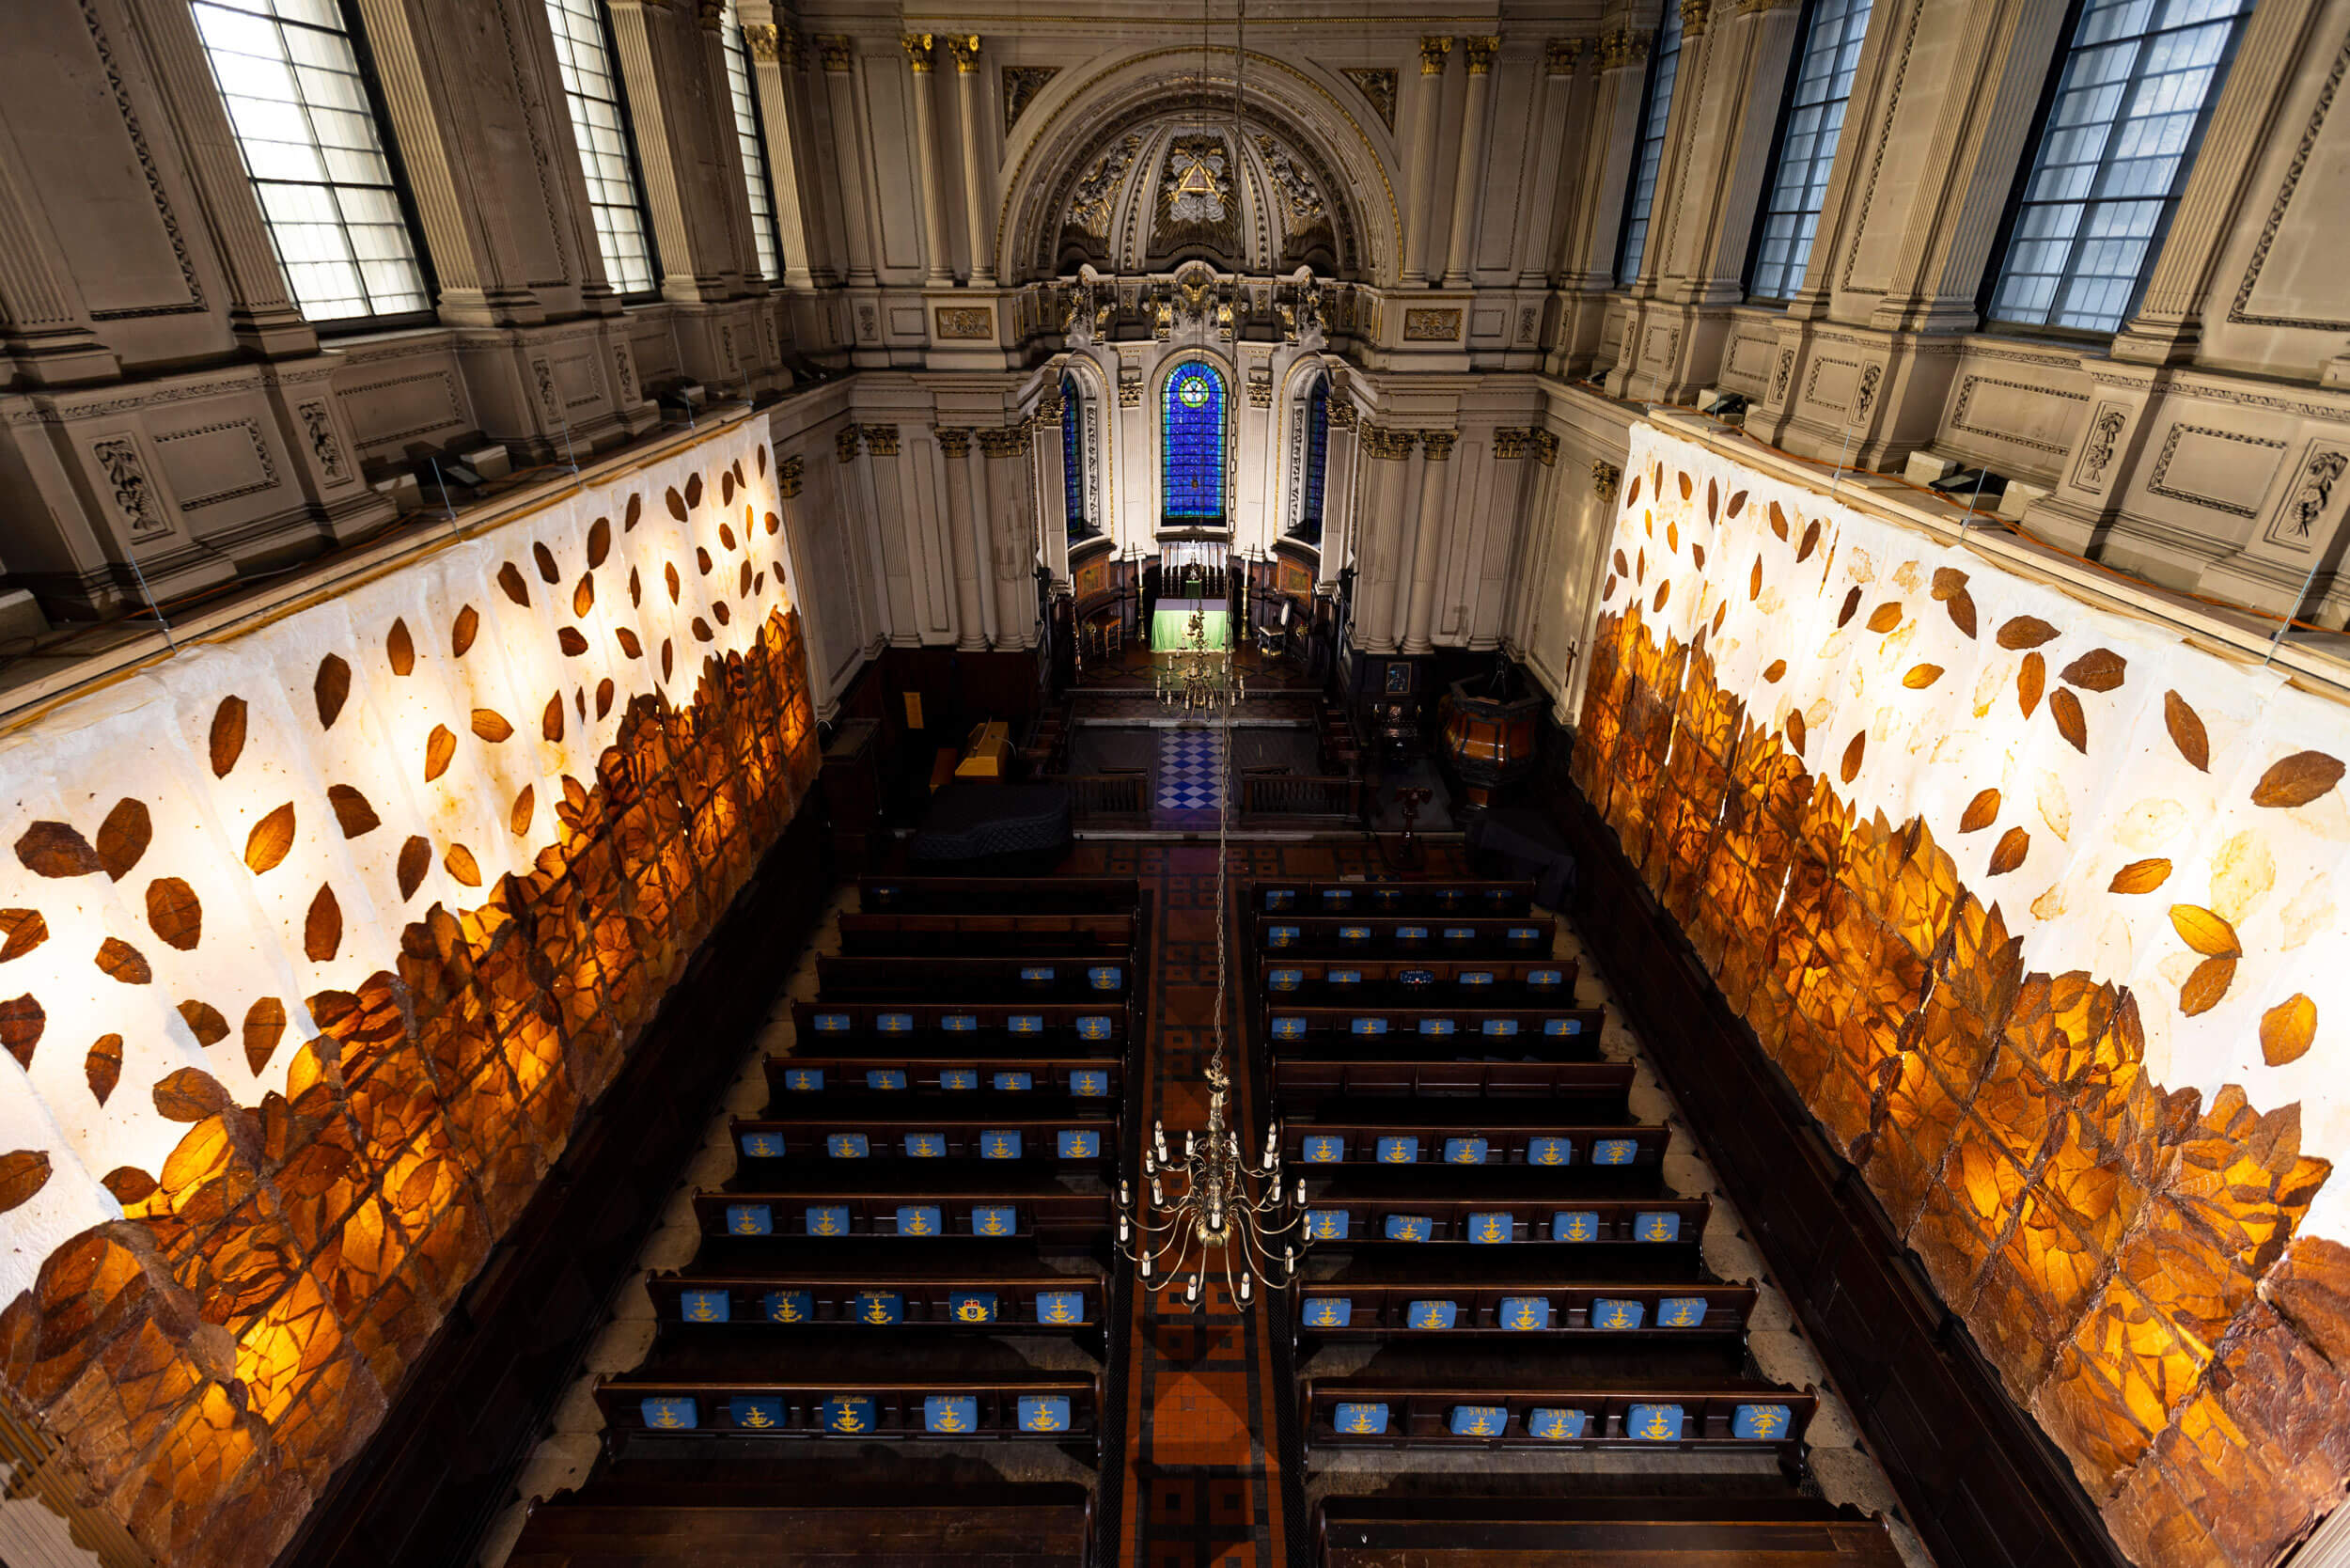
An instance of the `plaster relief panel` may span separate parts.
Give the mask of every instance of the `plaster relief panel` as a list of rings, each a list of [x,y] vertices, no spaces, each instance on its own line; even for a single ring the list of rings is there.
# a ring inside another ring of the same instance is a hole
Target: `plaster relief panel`
[[[259,419],[248,416],[230,416],[179,430],[162,431],[152,437],[171,486],[180,498],[178,508],[183,514],[275,488],[280,480],[277,466]]]
[[[1853,240],[1837,280],[1841,290],[1877,295],[1888,289],[1917,186],[1918,171],[1929,162],[1945,86],[1955,62],[1955,34],[1964,24],[1966,7],[1927,5],[1927,0],[1910,0],[1874,24],[1899,26],[1904,46],[1886,56],[1889,75],[1866,119],[1867,145],[1852,149],[1865,160],[1856,171],[1854,185]],[[1847,111],[1848,127],[1861,118],[1857,101]]]
[[[368,368],[370,373],[354,373],[337,393],[364,449],[396,450],[407,442],[458,433],[473,424],[456,369],[413,360]]]
[[[2153,494],[2239,519],[2253,519],[2286,448],[2286,443],[2253,434],[2181,423],[2173,425],[2164,437],[2148,477],[2147,490]]]
[[[2088,393],[2047,384],[2042,366],[2027,365],[2000,368],[1997,372],[1966,372],[1960,377],[1950,415],[1950,429],[2011,449],[2000,461],[2016,460],[2038,470],[2052,466],[2071,450],[2079,421],[2088,413]]]
[[[2340,336],[2350,331],[2350,277],[2339,261],[2339,219],[2346,180],[2350,180],[2350,123],[2338,100],[2350,56],[2350,39],[2343,39],[2326,55],[2305,61],[2301,90],[2290,103],[2247,193],[2243,223],[2218,283],[2229,293],[2222,319],[2210,324],[2213,346],[2228,357],[2257,364],[2290,363],[2305,374],[2312,358],[2322,360],[2339,352]],[[2279,343],[2280,332],[2323,334],[2325,340],[2306,347]]]

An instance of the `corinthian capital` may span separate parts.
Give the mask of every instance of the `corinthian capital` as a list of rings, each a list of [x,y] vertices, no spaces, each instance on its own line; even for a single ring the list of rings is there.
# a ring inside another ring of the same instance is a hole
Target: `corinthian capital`
[[[909,60],[911,68],[916,73],[930,73],[934,68],[934,56],[932,51],[933,34],[902,34],[900,40]]]
[[[970,74],[978,71],[980,39],[976,35],[956,35],[946,38],[943,41],[953,58],[958,74]]]
[[[1453,38],[1447,36],[1422,36],[1419,40],[1420,69],[1424,76],[1441,75],[1445,69],[1446,59],[1453,45]]]
[[[1489,74],[1500,43],[1498,36],[1469,36],[1463,39],[1467,72],[1473,76]]]

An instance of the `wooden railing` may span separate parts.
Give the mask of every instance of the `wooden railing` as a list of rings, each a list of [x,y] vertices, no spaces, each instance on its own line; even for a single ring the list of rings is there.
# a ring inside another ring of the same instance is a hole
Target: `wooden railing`
[[[1344,776],[1282,775],[1244,775],[1241,781],[1241,813],[1244,818],[1259,816],[1357,820],[1362,814],[1361,781]]]
[[[1106,818],[1144,818],[1149,811],[1148,775],[1140,771],[1130,774],[1085,776],[1057,775],[1044,776],[1040,782],[1058,784],[1070,790],[1073,820],[1080,823]]]

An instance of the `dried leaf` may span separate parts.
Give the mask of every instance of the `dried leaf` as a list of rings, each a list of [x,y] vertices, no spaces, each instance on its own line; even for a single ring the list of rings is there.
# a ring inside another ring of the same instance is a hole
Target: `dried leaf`
[[[436,725],[428,736],[423,777],[427,783],[436,779],[446,772],[453,759],[456,744],[454,733],[445,725]]]
[[[591,611],[594,602],[594,580],[591,573],[584,573],[575,588],[573,597],[573,610],[576,617],[585,617]]]
[[[201,933],[201,907],[197,897],[186,880],[165,876],[150,882],[146,893],[146,908],[150,928],[169,946],[180,950],[193,950],[199,945]]]
[[[2312,1045],[2317,1018],[2316,1006],[2308,996],[2298,993],[2264,1012],[2260,1024],[2260,1037],[2264,1062],[2271,1067],[2282,1067],[2303,1057]]]
[[[542,713],[541,729],[543,739],[550,743],[558,743],[562,740],[565,729],[565,713],[560,692],[558,690],[550,699]]]
[[[697,472],[688,476],[685,491],[685,499],[689,507],[698,507],[704,488],[701,475]]]
[[[285,1005],[276,997],[262,997],[252,1004],[243,1021],[242,1037],[249,1069],[257,1076],[262,1072],[282,1038],[288,1020]]]
[[[2284,758],[2267,769],[2251,793],[2252,803],[2263,808],[2290,808],[2307,805],[2330,792],[2344,775],[2344,764],[2326,753],[2306,749]]]
[[[673,604],[681,602],[682,581],[674,563],[665,563],[664,571],[666,587]]]
[[[96,1041],[86,1056],[85,1067],[86,1078],[97,1103],[102,1106],[119,1082],[125,1039],[120,1034],[109,1033]]]
[[[577,656],[586,652],[588,645],[585,636],[577,629],[566,626],[558,631],[558,645],[566,656]]]
[[[478,737],[492,744],[501,743],[509,738],[513,732],[512,725],[494,710],[476,707],[471,713],[471,729]]]
[[[777,533],[780,528],[780,517],[775,512],[769,511],[763,514],[763,521],[766,533],[772,536]]]
[[[1671,582],[1669,578],[1661,580],[1653,601],[1653,609],[1660,612],[1669,596]],[[714,634],[704,619],[697,616],[692,622],[693,633],[698,640],[711,641]]]
[[[248,867],[257,875],[265,873],[284,860],[292,844],[296,819],[294,805],[288,801],[262,817],[250,831],[243,855]]]
[[[329,787],[328,799],[346,839],[355,839],[381,825],[380,819],[363,793],[354,787],[345,784],[337,784]]]
[[[0,909],[0,963],[10,961],[31,951],[48,938],[50,933],[43,917],[39,911],[26,908]]]
[[[1787,666],[1784,658],[1773,661],[1762,672],[1762,676],[1766,682],[1775,683],[1784,677]]]
[[[1835,626],[1838,631],[1847,624],[1856,613],[1862,597],[1862,589],[1856,586],[1850,589],[1841,604]]]
[[[535,810],[535,786],[525,784],[518,794],[509,811],[509,831],[517,838],[527,834]]]
[[[118,938],[110,936],[102,940],[94,960],[98,969],[124,984],[143,985],[152,982],[153,973],[150,965],[138,949]]]
[[[339,904],[328,884],[321,884],[306,914],[304,942],[306,955],[313,962],[322,964],[332,961],[337,954],[342,935],[342,917]]]
[[[671,639],[664,638],[661,650],[661,662],[664,681],[668,680],[673,672],[673,648]]]
[[[198,999],[187,999],[179,1004],[177,1010],[200,1045],[207,1048],[228,1036],[229,1026],[218,1010]]]
[[[1868,630],[1880,634],[1891,632],[1899,626],[1903,619],[1903,605],[1897,600],[1880,604],[1871,615],[1866,623]]]
[[[466,653],[478,636],[480,618],[478,611],[468,604],[462,608],[455,619],[451,639],[452,654],[461,657]]]
[[[615,630],[616,638],[625,655],[631,659],[640,658],[643,651],[640,638],[631,628],[619,627]]]
[[[626,505],[622,531],[632,531],[637,525],[641,517],[643,504],[641,493],[631,493]]]
[[[1806,742],[1806,727],[1801,711],[1791,707],[1784,721],[1784,729],[1795,753],[1800,756],[1804,753]]]
[[[616,694],[616,685],[613,680],[607,677],[600,681],[597,690],[596,702],[596,717],[600,721],[607,715],[613,704]]]
[[[1909,689],[1921,690],[1932,686],[1944,673],[1943,666],[1928,663],[1920,663],[1911,667],[1904,676],[1904,685]]]
[[[687,519],[687,507],[684,498],[675,487],[670,487],[666,490],[665,503],[671,515],[681,523]]]
[[[169,1121],[191,1123],[201,1121],[227,1107],[231,1101],[224,1089],[211,1074],[194,1067],[180,1068],[155,1084],[152,1093],[157,1111]]]
[[[2058,636],[2057,629],[2044,620],[2031,616],[2019,616],[2011,619],[1999,628],[1996,639],[1999,647],[2012,651],[2019,651],[2036,648]]]
[[[1931,596],[1936,602],[1948,602],[1966,590],[1969,576],[1966,572],[1950,567],[1936,568],[1932,580]]]
[[[587,565],[591,571],[601,566],[608,555],[611,543],[611,525],[608,518],[600,516],[591,523],[587,541],[586,553]]]
[[[2151,892],[2164,884],[2172,870],[2171,861],[2162,857],[2152,857],[2132,862],[2117,870],[2108,886],[2108,891],[2116,894],[2132,895]]]
[[[2193,1017],[2208,1011],[2221,1000],[2232,984],[2239,962],[2234,956],[2217,956],[2206,959],[2194,969],[2181,989],[2179,1006],[2183,1016]]]
[[[1719,492],[1717,484],[1715,479],[1709,477],[1707,483],[1707,514],[1709,522],[1719,519]]]
[[[397,877],[399,889],[403,902],[413,897],[430,868],[431,844],[429,839],[420,836],[413,836],[404,841],[397,861]]]
[[[502,564],[496,579],[502,589],[515,604],[527,607],[530,602],[526,580],[515,565],[509,561]]]
[[[1676,475],[1682,498],[1684,502],[1692,497],[1693,488],[1691,477],[1684,471],[1677,470]]]
[[[559,582],[560,571],[552,553],[543,542],[534,542],[532,546],[534,560],[540,576],[547,584],[554,585]]]
[[[1614,551],[1612,559],[1616,573],[1620,575],[1628,574],[1630,570],[1622,550],[1619,548]]]
[[[0,1002],[0,1043],[29,1071],[35,1048],[45,1028],[46,1013],[37,998],[28,994]]]
[[[2206,729],[2196,712],[2175,690],[2166,692],[2164,700],[2166,728],[2181,756],[2199,771],[2209,773],[2209,743]]]
[[[482,883],[478,862],[464,844],[453,842],[445,854],[444,866],[452,878],[467,887],[478,887]]]
[[[1821,520],[1814,519],[1807,526],[1795,558],[1800,565],[1816,549],[1822,530]]]
[[[2179,935],[2192,950],[2209,957],[2238,957],[2242,951],[2238,934],[2231,922],[2211,909],[2180,902],[2170,907],[2170,918]]]
[[[396,618],[387,635],[386,651],[392,671],[396,676],[405,677],[412,673],[415,661],[415,651],[412,635],[403,618]]]
[[[719,526],[718,533],[721,544],[726,551],[732,552],[737,548],[736,538],[729,525],[722,522]]]
[[[1977,635],[1977,616],[1976,607],[1969,592],[1962,588],[1955,594],[1945,601],[1946,608],[1953,624],[1966,636],[1971,639]]]
[[[102,1183],[125,1207],[137,1203],[153,1194],[159,1187],[154,1178],[136,1167],[125,1166],[106,1174]]]
[[[1789,534],[1789,525],[1781,507],[1778,501],[1774,500],[1769,507],[1770,525],[1777,538],[1783,542],[1787,541]]]
[[[1986,788],[1976,794],[1969,803],[1961,820],[1959,830],[1962,834],[1974,832],[1992,824],[1997,819],[2001,808],[2001,792],[1996,788]]]
[[[1606,578],[1603,586],[1602,597],[1603,601],[1612,599],[1619,582],[1619,577],[1612,572]]]
[[[322,729],[331,729],[348,698],[352,678],[350,666],[340,656],[329,653],[321,659],[314,679],[313,692],[317,713]]]
[[[2107,692],[2122,686],[2125,676],[2126,659],[2103,647],[2090,650],[2060,671],[2060,678],[2074,686],[2095,692]]]
[[[118,802],[102,822],[95,848],[102,866],[111,879],[118,882],[145,854],[152,839],[151,816],[145,803],[134,797],[124,797]]]
[[[9,1212],[28,1201],[46,1184],[52,1173],[51,1157],[44,1152],[34,1150],[18,1150],[0,1156],[0,1214]]]
[[[2018,669],[2017,682],[2019,706],[2023,716],[2029,719],[2037,707],[2044,687],[2045,666],[2044,658],[2037,652],[2027,653]]]
[[[1762,567],[1761,558],[1758,555],[1754,561],[1749,575],[1749,598],[1750,602],[1758,598],[1762,585]],[[1617,555],[1621,561],[1621,551]]]
[[[2080,753],[2086,754],[2087,732],[2084,713],[2077,698],[2068,689],[2059,687],[2048,693],[2048,705],[2059,733]]]
[[[68,823],[40,820],[32,823],[14,846],[20,862],[41,877],[67,878],[84,875],[104,869],[104,861],[81,835]]]
[[[1988,874],[1995,876],[2005,874],[2023,864],[2029,851],[2029,834],[2022,827],[2012,827],[2002,837],[1996,846],[1989,862]]]
[[[1728,606],[1726,602],[1718,604],[1711,622],[1713,633],[1717,635],[1725,619]],[[713,607],[722,612],[726,606],[722,604]]]
[[[697,546],[696,556],[699,575],[708,575],[713,568],[714,563],[707,548]]]
[[[211,767],[216,777],[225,777],[237,762],[245,743],[247,723],[247,707],[243,698],[232,696],[223,698],[217,707],[210,729],[209,745]]]
[[[1866,739],[1866,729],[1856,732],[1844,750],[1840,766],[1840,774],[1843,783],[1850,784],[1856,778],[1863,760]]]
[[[628,582],[628,589],[632,606],[640,606],[642,600],[640,573],[637,569],[632,566]]]

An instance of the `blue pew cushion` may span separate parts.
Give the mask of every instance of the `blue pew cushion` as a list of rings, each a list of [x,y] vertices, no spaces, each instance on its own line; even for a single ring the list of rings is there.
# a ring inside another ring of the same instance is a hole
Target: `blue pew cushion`
[[[1277,992],[1295,992],[1303,986],[1304,971],[1298,968],[1275,968],[1267,972],[1267,989]]]
[[[1556,1441],[1578,1439],[1585,1435],[1589,1420],[1588,1412],[1578,1409],[1553,1407],[1534,1407],[1527,1413],[1526,1422],[1528,1435],[1539,1439]]]
[[[1507,1212],[1471,1212],[1467,1223],[1467,1237],[1472,1244],[1494,1245],[1510,1243],[1514,1238],[1514,1216]]]
[[[914,1018],[910,1012],[891,1011],[878,1014],[875,1019],[875,1029],[882,1033],[909,1033],[914,1029]]]
[[[1515,1331],[1528,1331],[1547,1329],[1551,1325],[1552,1303],[1546,1296],[1516,1296],[1503,1298],[1498,1305],[1496,1320],[1501,1328]]]
[[[942,1029],[947,1032],[972,1033],[979,1029],[979,1021],[976,1014],[959,1013],[944,1015],[939,1019]]]
[[[750,1431],[771,1431],[780,1429],[786,1421],[785,1403],[779,1396],[733,1396],[728,1403],[728,1423],[736,1429]]]
[[[1629,1165],[1634,1163],[1639,1151],[1637,1140],[1625,1138],[1604,1138],[1594,1140],[1591,1149],[1591,1160],[1594,1165],[1608,1166]]]
[[[1559,1167],[1573,1164],[1574,1152],[1572,1140],[1561,1137],[1540,1136],[1528,1138],[1527,1158],[1529,1165]]]
[[[1085,1310],[1083,1294],[1075,1291],[1050,1291],[1039,1293],[1035,1302],[1038,1322],[1060,1325],[1075,1325],[1085,1321]]]
[[[1067,1432],[1070,1428],[1070,1399],[1059,1395],[1025,1395],[1018,1398],[1017,1408],[1019,1429],[1025,1433]]]
[[[1056,968],[1052,965],[1025,965],[1020,969],[1019,976],[1022,982],[1029,984],[1044,984],[1052,982],[1056,977]]]
[[[1419,1141],[1418,1136],[1390,1136],[1379,1137],[1376,1147],[1376,1161],[1385,1164],[1402,1164],[1417,1163],[1419,1152]]]
[[[1433,1223],[1429,1216],[1392,1215],[1386,1217],[1384,1233],[1386,1240],[1408,1242],[1424,1242],[1430,1239],[1433,1231]]]
[[[1390,1407],[1386,1402],[1372,1403],[1340,1403],[1333,1409],[1333,1425],[1338,1432],[1350,1435],[1384,1435],[1387,1431]]]
[[[866,1082],[869,1090],[904,1090],[908,1086],[908,1075],[905,1071],[898,1069],[869,1069],[866,1074]]]
[[[915,1158],[931,1158],[943,1157],[945,1153],[945,1139],[938,1134],[915,1133],[904,1135],[902,1141],[905,1156]]]
[[[1543,1025],[1543,1032],[1547,1037],[1579,1037],[1583,1027],[1583,1019],[1568,1017],[1545,1019]]]
[[[1457,1032],[1456,1021],[1449,1018],[1423,1018],[1418,1021],[1418,1032],[1424,1037],[1450,1036]]]
[[[1406,1313],[1406,1327],[1417,1330],[1448,1330],[1456,1326],[1459,1309],[1457,1302],[1448,1299],[1419,1299],[1408,1302]]]
[[[1651,1441],[1677,1441],[1681,1438],[1684,1422],[1684,1408],[1676,1403],[1644,1403],[1631,1404],[1625,1416],[1624,1428],[1627,1437]]]
[[[810,1205],[805,1211],[804,1218],[807,1233],[811,1236],[840,1236],[849,1234],[851,1227],[849,1209],[844,1205]]]
[[[821,1092],[824,1088],[825,1076],[823,1069],[793,1068],[786,1074],[786,1086],[788,1090],[793,1092]]]
[[[834,1133],[827,1136],[826,1144],[828,1155],[837,1159],[860,1159],[870,1156],[870,1140],[868,1135],[860,1133]]]
[[[739,1140],[742,1155],[751,1158],[781,1158],[786,1152],[786,1142],[780,1134],[770,1132],[743,1134]]]
[[[1597,1240],[1599,1232],[1598,1214],[1593,1211],[1561,1211],[1553,1214],[1552,1235],[1554,1242],[1588,1242]]]
[[[1389,1022],[1386,1017],[1357,1016],[1349,1021],[1351,1033],[1358,1036],[1384,1035],[1389,1032]]]
[[[1015,1160],[1023,1157],[1022,1134],[1018,1129],[989,1129],[981,1132],[981,1158],[992,1160]]]
[[[640,1414],[646,1428],[668,1431],[694,1430],[698,1426],[697,1401],[689,1396],[670,1396],[666,1397],[648,1397],[640,1400]]]
[[[760,1203],[728,1204],[725,1211],[726,1229],[728,1234],[763,1236],[773,1234],[772,1211],[769,1205]]]
[[[1694,1328],[1703,1325],[1708,1305],[1703,1297],[1665,1297],[1657,1301],[1654,1321],[1657,1327]]]
[[[994,1292],[963,1291],[950,1294],[950,1310],[956,1323],[985,1324],[998,1321],[999,1295]]]
[[[1109,1015],[1081,1015],[1074,1024],[1079,1038],[1089,1041],[1104,1041],[1114,1037],[1114,1021]]]
[[[1305,1220],[1309,1238],[1318,1241],[1346,1240],[1349,1235],[1351,1215],[1348,1211],[1340,1209],[1308,1210]]]
[[[1456,1405],[1450,1408],[1448,1430],[1454,1435],[1476,1436],[1498,1436],[1507,1423],[1507,1407],[1496,1405]]]
[[[1063,1159],[1091,1159],[1100,1156],[1102,1143],[1101,1135],[1097,1130],[1061,1129],[1058,1131],[1058,1156]]]
[[[821,1033],[848,1033],[853,1027],[852,1014],[842,1011],[823,1011],[814,1014],[812,1020],[815,1029]]]
[[[1487,1162],[1489,1144],[1483,1137],[1447,1137],[1444,1147],[1443,1162],[1451,1165],[1481,1165]]]
[[[1106,1097],[1109,1091],[1109,1075],[1106,1070],[1077,1070],[1071,1073],[1070,1079],[1070,1091],[1073,1096],[1092,1098]]]
[[[901,1293],[877,1290],[865,1290],[857,1293],[854,1304],[854,1315],[856,1322],[867,1326],[897,1326],[903,1323],[903,1298]]]
[[[1305,1326],[1315,1328],[1343,1328],[1351,1325],[1352,1303],[1350,1298],[1321,1296],[1308,1298],[1304,1304],[1302,1318]]]
[[[979,1205],[973,1209],[971,1217],[972,1234],[983,1236],[1010,1236],[1017,1233],[1018,1222],[1016,1206],[1010,1205]]]
[[[1033,1074],[1027,1072],[1006,1071],[994,1073],[992,1081],[994,1089],[999,1091],[1027,1091],[1033,1090]]]
[[[819,1408],[820,1420],[825,1433],[839,1435],[868,1435],[875,1428],[875,1400],[866,1396],[837,1395],[825,1400]]]
[[[1303,1161],[1308,1164],[1329,1164],[1343,1163],[1346,1156],[1346,1141],[1343,1137],[1326,1135],[1316,1135],[1306,1137],[1303,1146]]]
[[[954,1396],[930,1395],[925,1398],[923,1407],[924,1429],[927,1433],[948,1435],[971,1433],[977,1426],[977,1400],[975,1396]]]
[[[939,1085],[944,1091],[966,1091],[976,1090],[978,1086],[978,1073],[972,1069],[941,1069]]]
[[[690,1323],[728,1323],[730,1319],[731,1297],[728,1290],[688,1290],[681,1294],[680,1309],[682,1320]]]
[[[1275,925],[1267,928],[1267,945],[1274,948],[1284,948],[1297,945],[1300,939],[1302,928],[1292,925]]]
[[[1646,1309],[1642,1302],[1631,1299],[1599,1297],[1592,1300],[1590,1309],[1590,1321],[1592,1328],[1609,1330],[1630,1330],[1641,1328],[1644,1325]]]
[[[1043,1031],[1043,1019],[1042,1015],[1032,1014],[1011,1014],[1007,1019],[1008,1031],[1014,1034],[1038,1034]]]
[[[1676,1212],[1641,1212],[1636,1215],[1635,1236],[1637,1240],[1647,1242],[1677,1242],[1680,1238],[1682,1216]]]
[[[1348,987],[1359,985],[1362,978],[1360,970],[1349,968],[1335,968],[1325,971],[1325,981],[1335,987]]]
[[[943,1232],[943,1211],[938,1205],[908,1204],[898,1206],[895,1213],[896,1233],[901,1236],[920,1237],[935,1237]]]
[[[1731,1436],[1744,1440],[1777,1440],[1788,1435],[1792,1415],[1791,1407],[1783,1403],[1742,1403],[1734,1407]]]
[[[1088,968],[1087,977],[1089,987],[1095,991],[1111,992],[1119,990],[1122,984],[1122,967],[1116,965],[1095,965]]]
[[[810,1291],[780,1291],[764,1293],[761,1297],[761,1312],[766,1321],[781,1324],[797,1324],[811,1321],[813,1314],[813,1296]]]

